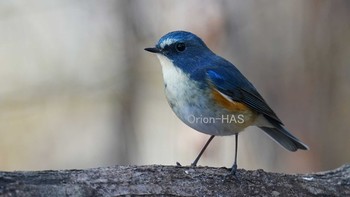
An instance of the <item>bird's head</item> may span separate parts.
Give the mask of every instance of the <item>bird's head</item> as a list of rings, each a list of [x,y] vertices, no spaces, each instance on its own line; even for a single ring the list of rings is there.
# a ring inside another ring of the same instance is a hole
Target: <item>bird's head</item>
[[[170,61],[174,66],[178,67],[185,72],[191,72],[199,67],[204,66],[208,63],[210,59],[214,54],[199,37],[189,32],[183,31],[175,31],[167,34],[160,38],[158,42],[155,47],[149,48],[145,48],[145,50],[157,54],[160,59],[164,61]]]

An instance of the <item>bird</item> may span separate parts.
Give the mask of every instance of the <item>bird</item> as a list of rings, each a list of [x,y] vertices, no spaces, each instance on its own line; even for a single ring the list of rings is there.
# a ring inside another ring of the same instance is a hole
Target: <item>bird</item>
[[[287,150],[294,152],[298,150],[309,150],[308,146],[301,141],[290,132],[252,84],[232,63],[216,54],[210,50],[203,40],[191,32],[179,30],[170,32],[161,37],[154,47],[145,48],[144,50],[156,54],[161,64],[165,93],[168,102],[173,111],[180,120],[193,129],[210,136],[191,166],[196,166],[200,158],[208,146],[215,136],[235,136],[235,149],[234,162],[229,174],[236,175],[237,165],[238,134],[244,130],[249,126],[257,126],[275,141]]]

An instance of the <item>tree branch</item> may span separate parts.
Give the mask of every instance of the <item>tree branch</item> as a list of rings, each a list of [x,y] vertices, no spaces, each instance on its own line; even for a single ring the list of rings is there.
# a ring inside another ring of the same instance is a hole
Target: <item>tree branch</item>
[[[311,196],[317,195],[324,196],[350,196],[350,165],[346,165],[334,170],[320,173],[291,175],[278,173],[270,173],[262,170],[250,171],[238,169],[238,179],[228,175],[230,170],[223,168],[201,167],[191,168],[193,167],[181,167],[153,165],[151,166],[121,166],[98,168],[82,170],[37,171],[19,172],[0,172],[0,196],[48,196],[52,197],[59,196],[107,196],[132,195],[198,196]]]

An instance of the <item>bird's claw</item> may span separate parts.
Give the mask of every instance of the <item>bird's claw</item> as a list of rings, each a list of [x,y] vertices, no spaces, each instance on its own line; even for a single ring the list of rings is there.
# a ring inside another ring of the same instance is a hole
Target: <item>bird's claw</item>
[[[237,166],[235,163],[230,170],[229,168],[230,172],[230,173],[226,175],[225,174],[224,181],[232,180],[232,178],[236,180],[236,181],[240,183],[241,181],[241,180],[237,175]]]

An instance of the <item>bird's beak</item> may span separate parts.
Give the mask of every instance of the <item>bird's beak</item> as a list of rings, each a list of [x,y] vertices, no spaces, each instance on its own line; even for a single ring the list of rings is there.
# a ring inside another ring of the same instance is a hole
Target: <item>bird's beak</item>
[[[152,53],[161,53],[161,50],[155,47],[151,47],[153,48],[147,48],[143,49],[145,50]]]

